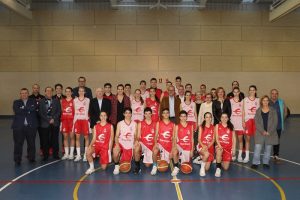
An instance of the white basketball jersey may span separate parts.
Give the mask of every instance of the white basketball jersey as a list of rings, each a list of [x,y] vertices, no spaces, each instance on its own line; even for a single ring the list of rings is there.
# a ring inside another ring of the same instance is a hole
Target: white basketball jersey
[[[244,105],[245,119],[245,121],[249,121],[247,120],[252,119],[255,117],[256,111],[260,106],[259,102],[259,98],[255,98],[254,100],[249,99],[249,97],[245,97],[243,101]]]
[[[232,99],[230,99],[231,106],[232,112],[230,119],[233,125],[235,130],[239,130],[239,131],[243,130],[242,123],[242,115],[243,101],[241,102],[237,101],[239,102],[236,102],[233,97]]]
[[[182,102],[182,109],[188,113],[187,120],[188,121],[192,122],[196,122],[195,110],[196,106],[194,102],[192,102],[188,105],[184,102]]]
[[[79,100],[79,99],[77,96],[74,100],[74,111],[75,109],[74,121],[79,120],[77,119],[82,120],[88,120],[89,118],[88,112],[89,108],[90,100],[89,98],[84,98],[83,100]]]
[[[124,121],[126,120],[123,120],[119,122],[120,131],[119,136],[119,142],[121,146],[125,149],[133,149],[134,139],[134,137],[136,129],[136,123],[133,121],[132,120],[130,124],[128,124]]]

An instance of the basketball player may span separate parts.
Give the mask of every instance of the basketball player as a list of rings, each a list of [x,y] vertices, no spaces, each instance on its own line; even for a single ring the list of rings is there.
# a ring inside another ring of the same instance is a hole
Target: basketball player
[[[144,120],[144,111],[145,103],[142,97],[141,98],[141,93],[140,89],[136,89],[134,95],[133,99],[131,99],[132,118],[132,120],[136,122],[137,123]]]
[[[87,149],[89,145],[89,137],[90,129],[88,111],[89,107],[90,99],[84,96],[85,92],[85,88],[80,86],[78,92],[79,96],[74,99],[74,106],[75,112],[73,126],[73,131],[76,135],[76,150],[77,154],[74,161],[77,162],[81,160],[80,147],[80,136],[83,135],[85,140],[85,148],[83,161],[87,162],[86,155]]]
[[[179,87],[180,87],[182,82],[182,78],[179,76],[178,75],[175,79],[175,91],[176,95],[179,95],[179,91],[178,93]]]
[[[185,97],[184,102],[182,102],[180,106],[180,110],[183,110],[187,112],[187,122],[188,124],[193,126],[193,130],[196,130],[197,126],[197,119],[196,104],[191,99],[191,95],[192,95],[190,91],[186,91],[185,93]]]
[[[64,139],[63,141],[64,151],[65,153],[61,160],[67,160],[65,159],[73,160],[74,158],[74,154],[73,156],[75,142],[74,138],[74,134],[72,130],[74,117],[74,101],[72,97],[72,88],[70,87],[66,87],[65,92],[66,98],[61,99],[61,122],[60,131],[63,135]],[[69,137],[70,139],[70,145],[68,143]],[[70,146],[70,151],[69,152],[69,148]]]
[[[192,84],[188,83],[185,85],[185,91],[190,91],[192,95],[191,97],[192,101],[195,101],[195,94],[193,94],[192,89]]]
[[[156,122],[152,121],[151,117],[152,113],[152,112],[151,108],[147,107],[146,107],[144,111],[144,113],[145,119],[138,124],[137,132],[137,136],[135,144],[134,153],[136,169],[135,167],[134,172],[136,174],[140,173],[141,169],[140,168],[140,163],[141,153],[144,157],[143,158],[143,162],[147,168],[148,167],[152,164],[153,164],[153,152],[154,142],[156,127]]]
[[[256,130],[254,116],[255,118],[256,110],[260,107],[259,98],[257,98],[257,89],[255,85],[251,85],[250,87],[249,85],[249,96],[243,99],[243,106],[242,121],[243,123],[242,124],[245,131],[244,134],[246,135],[245,151],[245,157],[243,161],[243,163],[248,163],[249,161],[249,155],[250,143],[251,137],[253,137],[255,133]]]
[[[151,173],[151,175],[156,175],[157,171],[157,155],[160,155],[160,160],[164,160],[168,163],[170,163],[170,159],[172,158],[172,154],[171,154],[173,142],[174,128],[175,126],[173,122],[171,122],[169,118],[170,114],[169,109],[166,108],[162,110],[162,120],[158,122],[157,123],[156,128],[155,143],[153,151],[153,167]]]
[[[216,148],[216,167],[215,177],[221,177],[221,166],[224,170],[228,170],[230,165],[230,161],[231,161],[233,156],[235,156],[235,147],[236,141],[235,132],[233,128],[233,124],[230,122],[229,117],[227,113],[222,113],[220,123],[215,126],[215,136],[217,145]]]
[[[115,165],[115,167],[113,173],[115,175],[119,174],[120,168],[119,161],[122,162],[131,162],[133,155],[134,140],[136,136],[137,124],[131,119],[132,117],[132,109],[127,107],[124,110],[123,114],[124,116],[124,120],[120,121],[117,125],[115,137],[115,145],[113,149],[113,157]]]
[[[147,91],[146,86],[146,81],[145,80],[142,80],[141,79],[140,84],[141,95],[144,101],[149,97],[149,91]]]
[[[157,122],[159,121],[159,115],[160,117],[159,111],[160,101],[158,97],[156,95],[156,89],[154,88],[150,88],[149,93],[149,98],[146,99],[146,107],[147,107],[151,108],[152,112],[152,121]]]
[[[174,176],[178,175],[179,169],[179,158],[181,161],[181,163],[188,162],[190,162],[193,155],[194,147],[193,130],[193,126],[187,122],[188,114],[186,111],[182,110],[179,114],[180,122],[179,124],[175,126],[174,137],[173,141],[174,141],[173,147],[172,150],[174,164],[174,168],[171,175]]]
[[[205,176],[207,171],[209,170],[211,163],[214,159],[214,132],[214,127],[212,123],[212,115],[209,111],[204,114],[204,120],[199,128],[198,143],[197,149],[199,153],[202,157],[201,167],[199,173],[200,176]]]
[[[99,122],[94,126],[93,131],[93,137],[91,142],[88,148],[87,155],[87,159],[89,163],[89,169],[84,173],[86,174],[90,174],[94,172],[95,171],[94,166],[93,155],[95,152],[95,156],[100,156],[100,158],[99,163],[104,171],[107,167],[108,163],[112,162],[111,161],[111,151],[113,143],[114,133],[113,126],[109,123],[107,123],[108,116],[106,112],[102,111],[100,114],[100,122]]]

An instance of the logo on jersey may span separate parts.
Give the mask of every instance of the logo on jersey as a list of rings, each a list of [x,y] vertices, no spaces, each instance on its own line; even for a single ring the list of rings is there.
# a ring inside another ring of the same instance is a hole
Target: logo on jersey
[[[125,138],[127,139],[133,135],[129,132],[125,134]]]
[[[248,109],[250,110],[249,111],[253,113],[256,112],[256,107],[252,107]]]
[[[194,111],[193,113],[193,110],[189,110],[188,113],[189,116],[193,115]]]
[[[241,114],[241,110],[242,109],[238,108],[233,111],[236,115],[240,115]]]
[[[181,141],[183,141],[185,143],[189,142],[189,140],[188,136],[186,136],[182,138]]]
[[[224,143],[229,143],[229,138],[228,134],[225,134],[220,137]]]
[[[135,112],[136,112],[138,113],[142,111],[141,107],[137,107],[135,110]]]
[[[65,110],[65,112],[70,113],[72,112],[72,108],[71,107],[67,107]]]
[[[152,134],[147,134],[144,138],[149,142],[150,142],[154,139],[153,138]]]
[[[81,107],[77,110],[81,113],[85,112],[85,108],[83,107]]]
[[[104,142],[105,136],[104,134],[100,134],[98,137],[99,142]]]
[[[157,106],[153,106],[151,107],[152,113],[156,113],[157,112],[156,107]]]
[[[169,139],[171,136],[169,131],[166,131],[162,133],[162,135],[165,139]]]
[[[208,135],[207,135],[204,137],[206,141],[211,141],[212,140],[212,136],[210,134]]]

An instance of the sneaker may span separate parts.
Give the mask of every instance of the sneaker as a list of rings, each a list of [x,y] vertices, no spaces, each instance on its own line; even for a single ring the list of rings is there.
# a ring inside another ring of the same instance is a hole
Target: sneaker
[[[74,162],[77,162],[81,160],[81,156],[79,155],[77,155],[74,160]]]
[[[67,154],[63,154],[65,155],[60,159],[63,160],[69,159],[69,156]]]
[[[133,172],[133,173],[137,175],[137,174],[141,173],[141,169],[138,167],[136,167]]]
[[[221,169],[219,168],[217,168],[215,173],[215,177],[221,177]]]
[[[243,161],[242,157],[238,157],[237,161],[240,163],[244,162]]]
[[[195,164],[201,165],[202,161],[199,155],[198,157],[196,157],[193,161],[194,165]]]
[[[254,164],[252,164],[251,167],[253,169],[258,169],[258,165]]]
[[[176,176],[179,172],[179,168],[178,167],[174,167],[174,168],[171,174],[172,176]]]
[[[95,173],[95,169],[90,168],[84,173],[87,175],[89,175],[93,173],[94,171]]]
[[[113,173],[115,175],[117,175],[121,172],[119,170],[120,166],[119,165],[115,165],[115,167]]]
[[[73,160],[74,159],[74,155],[69,155],[68,158],[69,160]]]
[[[243,163],[248,163],[249,162],[249,158],[245,158],[243,161]]]
[[[199,174],[201,177],[207,176],[206,175],[205,169],[200,169]]]
[[[156,175],[157,171],[157,166],[153,166],[152,170],[151,171],[151,175]]]
[[[87,159],[85,155],[83,158],[83,162],[87,162]]]

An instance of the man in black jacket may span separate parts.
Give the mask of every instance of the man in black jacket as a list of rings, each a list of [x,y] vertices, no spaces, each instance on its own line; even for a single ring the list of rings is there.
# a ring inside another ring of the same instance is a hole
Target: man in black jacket
[[[78,94],[79,87],[84,87],[85,89],[85,97],[89,98],[91,100],[93,98],[91,89],[87,87],[86,86],[86,78],[84,77],[79,77],[78,80],[78,87],[73,88],[73,95],[72,93],[73,98],[76,97],[80,96]]]
[[[90,103],[89,109],[90,121],[90,128],[93,128],[95,124],[99,121],[100,112],[104,112],[103,111],[107,113],[108,118],[108,120],[111,113],[111,102],[109,99],[103,98],[104,92],[105,91],[101,88],[97,88],[96,91],[96,98],[93,98]]]
[[[11,128],[13,129],[14,149],[14,159],[16,166],[19,166],[21,163],[24,140],[26,139],[28,148],[28,160],[31,162],[35,162],[35,155],[36,151],[35,146],[35,141],[36,133],[38,125],[37,116],[36,109],[37,111],[37,105],[35,99],[28,98],[29,92],[27,88],[22,88],[20,92],[20,99],[14,101],[13,105],[14,117],[13,122]]]
[[[49,145],[52,144],[53,150],[53,158],[58,159],[59,159],[58,153],[59,149],[58,139],[59,131],[61,109],[60,104],[58,100],[52,98],[53,88],[49,86],[45,88],[45,98],[40,101],[39,106],[39,113],[41,120],[40,119],[41,135],[42,144],[44,155],[44,161],[48,160],[49,154]]]

